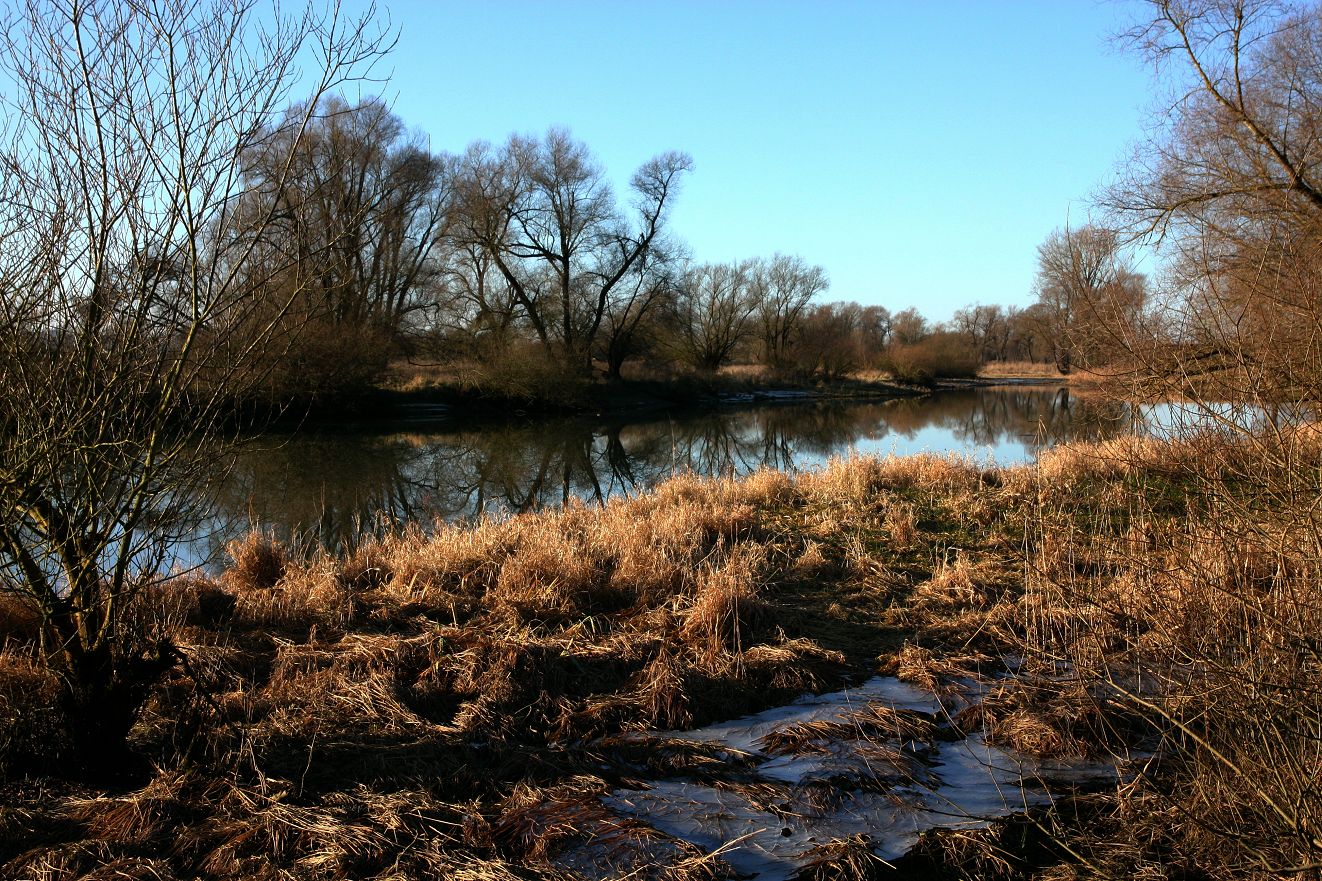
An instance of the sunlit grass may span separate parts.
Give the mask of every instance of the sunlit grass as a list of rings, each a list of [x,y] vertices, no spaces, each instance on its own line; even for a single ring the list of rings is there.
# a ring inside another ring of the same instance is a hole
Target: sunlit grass
[[[1004,677],[952,724],[1031,757],[1087,756],[1160,745],[1164,771],[1113,795],[1115,812],[1156,799],[1171,810],[1231,809],[1258,845],[1291,854],[1300,840],[1271,805],[1311,817],[1315,749],[1308,720],[1318,718],[1315,634],[1322,631],[1317,545],[1305,522],[1288,517],[1289,486],[1274,484],[1272,505],[1242,488],[1263,451],[1223,443],[1122,439],[1053,449],[1035,465],[995,469],[961,457],[845,458],[796,477],[768,469],[739,480],[679,476],[638,497],[366,538],[346,555],[304,555],[258,532],[230,545],[231,566],[215,580],[192,578],[148,598],[142,611],[189,660],[151,701],[134,738],[161,768],[155,783],[131,796],[51,796],[0,820],[21,835],[58,818],[74,825],[5,868],[39,878],[126,858],[128,839],[145,836],[161,865],[258,877],[391,876],[398,865],[492,878],[549,864],[550,855],[610,821],[595,799],[568,795],[606,791],[640,747],[618,737],[738,716],[869,673],[886,672],[943,695],[971,678]],[[9,599],[0,606],[0,713],[10,754],[35,771],[60,762],[58,690],[37,663],[31,617]],[[1134,818],[1097,857],[1139,866],[1154,859],[1141,835],[1210,868],[1219,851],[1187,825],[1145,828]],[[702,875],[713,863],[671,841],[665,857]],[[1288,436],[1290,462],[1318,455],[1313,433]],[[823,852],[824,865],[863,859],[845,842]],[[859,724],[916,730],[922,720],[877,717]],[[642,761],[708,762],[690,751]]]

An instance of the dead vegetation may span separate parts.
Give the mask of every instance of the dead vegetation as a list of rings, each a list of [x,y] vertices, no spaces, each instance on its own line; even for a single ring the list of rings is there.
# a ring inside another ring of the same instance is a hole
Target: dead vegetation
[[[1078,839],[1051,859],[1111,872],[1146,871],[1174,854],[1209,877],[1230,852],[1219,832],[1230,828],[1276,863],[1308,859],[1316,783],[1318,553],[1304,530],[1281,530],[1272,506],[1204,494],[1188,478],[1196,467],[1231,475],[1259,454],[1192,443],[1128,441],[1064,448],[1045,455],[1040,466],[990,471],[956,458],[846,459],[797,478],[765,471],[741,482],[680,477],[639,498],[370,538],[341,558],[301,555],[257,533],[232,546],[233,563],[216,579],[182,578],[142,601],[186,661],[152,697],[134,732],[135,747],[158,769],[147,786],[123,793],[55,782],[63,730],[57,685],[38,663],[30,617],[10,599],[0,611],[0,771],[28,796],[0,808],[0,874],[16,877],[613,877],[712,878],[729,872],[719,858],[605,810],[599,795],[659,777],[737,786],[742,757],[656,733],[742,715],[872,672],[890,673],[942,697],[944,717],[867,705],[842,720],[778,728],[760,744],[767,753],[824,755],[846,740],[864,748],[868,768],[840,770],[852,787],[890,787],[918,773],[912,755],[937,738],[982,732],[990,742],[1043,761],[1145,748],[1158,759],[1065,833]],[[805,864],[803,877],[872,877],[888,872],[858,840],[826,845]],[[940,858],[1011,877],[1030,873],[995,850]],[[1221,490],[1255,496],[1251,481],[1223,479]]]
[[[827,843],[814,848],[803,866],[794,877],[794,881],[864,881],[868,879],[881,878],[893,873],[893,867],[873,853],[873,843],[864,836],[856,836]]]

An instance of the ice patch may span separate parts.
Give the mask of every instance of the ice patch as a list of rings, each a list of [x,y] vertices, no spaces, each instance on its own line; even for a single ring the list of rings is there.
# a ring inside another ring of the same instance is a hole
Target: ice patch
[[[954,697],[938,697],[890,677],[877,677],[854,689],[809,697],[747,717],[686,732],[669,732],[664,736],[728,748],[755,756],[756,764],[733,783],[714,785],[681,779],[656,781],[644,789],[618,790],[602,799],[606,806],[707,851],[721,851],[721,858],[737,871],[765,881],[790,878],[813,848],[835,840],[866,834],[882,859],[898,858],[914,846],[922,832],[934,828],[977,828],[1002,817],[1049,803],[1052,797],[1044,782],[1094,784],[1116,781],[1117,767],[1111,762],[1036,760],[991,746],[979,735],[920,744],[864,736],[830,739],[798,754],[770,756],[760,747],[764,736],[788,726],[812,722],[845,722],[871,704],[945,719]]]

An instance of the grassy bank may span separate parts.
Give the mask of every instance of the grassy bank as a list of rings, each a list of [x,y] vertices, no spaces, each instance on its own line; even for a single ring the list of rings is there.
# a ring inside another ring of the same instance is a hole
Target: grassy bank
[[[789,371],[779,371],[756,365],[734,365],[714,371],[651,368],[630,363],[621,378],[611,379],[570,370],[540,361],[523,364],[516,360],[498,365],[449,365],[432,367],[393,363],[378,384],[384,400],[444,402],[456,408],[508,412],[511,408],[526,412],[556,413],[615,412],[710,406],[751,396],[788,393],[813,397],[892,398],[924,393],[931,389],[895,380],[886,374],[870,373],[825,381]]]
[[[611,380],[600,374],[587,375],[540,361],[530,363],[420,365],[395,361],[369,383],[320,394],[283,399],[280,404],[250,402],[233,405],[239,420],[262,425],[311,423],[356,418],[414,415],[419,409],[445,408],[450,411],[483,415],[509,414],[570,415],[704,409],[753,401],[854,399],[877,400],[919,396],[937,391],[1003,384],[1093,384],[1096,378],[1078,373],[1063,377],[1050,365],[1019,362],[985,365],[975,374],[904,379],[884,371],[864,370],[828,380],[758,365],[733,365],[712,372],[678,369],[662,369],[630,364],[622,377]]]
[[[0,611],[0,759],[7,782],[0,804],[0,874],[7,877],[496,878],[567,877],[557,855],[585,839],[654,842],[633,864],[642,877],[721,877],[720,858],[605,812],[596,796],[659,773],[738,784],[721,769],[729,760],[695,745],[636,736],[730,718],[883,671],[937,692],[971,676],[990,682],[984,700],[941,722],[1033,756],[1097,755],[1136,746],[1158,757],[1123,787],[1072,802],[1068,815],[1032,817],[979,834],[930,835],[909,867],[1010,877],[1159,876],[1174,865],[1184,877],[1282,873],[1315,858],[1319,740],[1317,539],[1310,520],[1287,517],[1297,486],[1257,481],[1266,448],[1242,443],[1123,441],[1053,450],[1037,466],[992,470],[947,458],[850,459],[796,478],[767,471],[737,482],[680,477],[639,498],[368,540],[344,557],[303,559],[258,534],[232,547],[232,565],[217,579],[181,578],[143,603],[139,615],[188,658],[152,700],[134,738],[155,772],[120,792],[60,778],[64,721],[52,707],[55,685],[34,661],[33,622],[9,599]],[[870,877],[891,872],[845,840],[830,845],[805,877]],[[1271,441],[1290,462],[1317,461],[1315,438],[1296,434]]]

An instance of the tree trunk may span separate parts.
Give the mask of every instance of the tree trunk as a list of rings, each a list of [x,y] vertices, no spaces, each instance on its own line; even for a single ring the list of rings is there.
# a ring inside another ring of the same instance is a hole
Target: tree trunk
[[[70,736],[74,762],[79,773],[94,779],[133,780],[149,770],[145,760],[133,753],[128,741],[128,736],[153,688],[176,663],[177,654],[172,644],[162,641],[143,654],[118,658],[108,649],[82,653],[62,673],[65,707],[70,725]]]
[[[1071,372],[1072,364],[1071,354],[1069,349],[1057,346],[1055,357],[1055,365],[1059,373],[1063,375],[1067,375]]]
[[[607,377],[611,380],[620,380],[622,376],[622,367],[630,348],[626,341],[617,336],[610,341],[605,353],[607,364]]]

